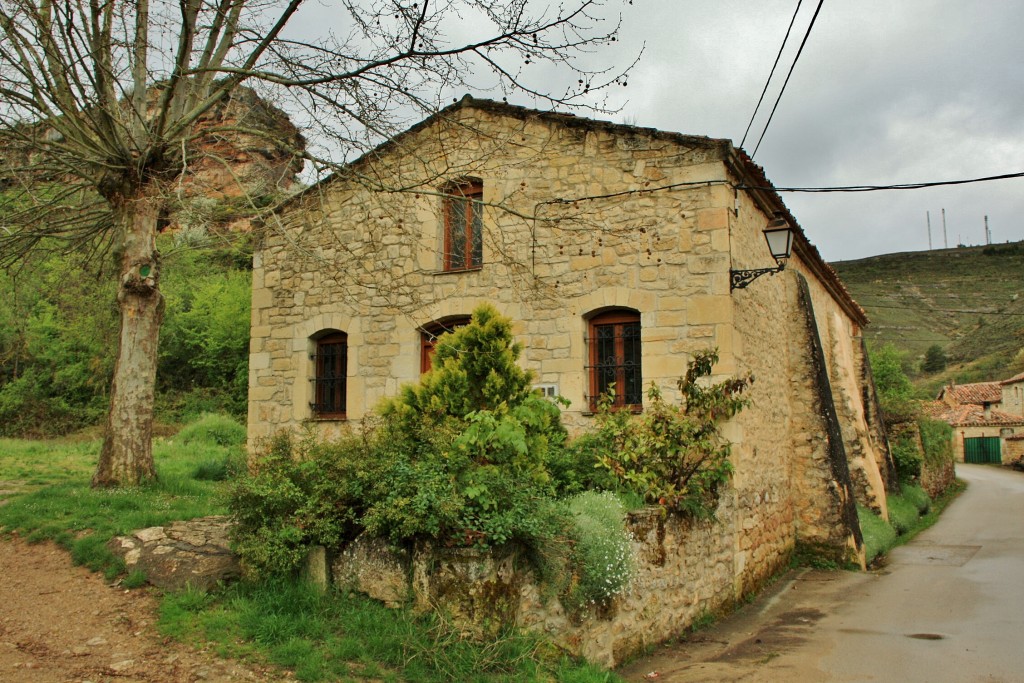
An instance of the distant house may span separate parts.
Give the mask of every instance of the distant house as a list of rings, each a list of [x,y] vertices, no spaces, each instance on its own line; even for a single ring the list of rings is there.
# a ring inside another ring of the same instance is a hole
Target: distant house
[[[538,390],[570,401],[564,420],[575,431],[590,424],[597,398],[614,383],[617,406],[642,412],[651,383],[677,401],[676,381],[696,351],[715,346],[720,352],[715,379],[754,374],[750,406],[726,425],[735,472],[728,503],[720,512],[726,561],[720,589],[736,598],[780,568],[799,542],[856,556],[861,541],[854,502],[859,501],[887,514],[885,487],[891,472],[862,342],[866,315],[807,238],[760,168],[729,141],[639,128],[467,97],[377,148],[334,177],[302,193],[269,222],[254,257],[248,430],[251,444],[281,428],[308,426],[329,437],[366,418],[378,402],[429,370],[434,339],[464,322],[478,304],[486,301],[514,320],[514,332],[525,347],[521,363],[535,374]],[[739,287],[740,272],[774,266],[763,232],[775,220],[795,227],[792,257],[784,271]]]
[[[980,463],[998,463],[1015,459],[1024,454],[1020,437],[1024,435],[1024,373],[1007,380],[946,386],[939,393],[935,402],[926,406],[926,411],[931,417],[945,421],[954,428],[954,451],[957,461]]]

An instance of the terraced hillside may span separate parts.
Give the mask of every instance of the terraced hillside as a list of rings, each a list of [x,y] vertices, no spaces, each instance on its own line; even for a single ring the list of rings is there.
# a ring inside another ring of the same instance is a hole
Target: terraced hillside
[[[916,370],[928,347],[938,343],[946,353],[951,363],[946,372],[931,376],[918,376],[916,382],[932,387],[950,379],[961,382],[1003,379],[1008,376],[1013,358],[1024,346],[1024,241],[996,245],[892,254],[832,264],[872,321],[865,333],[870,343],[876,346],[889,342],[906,352],[911,370]]]

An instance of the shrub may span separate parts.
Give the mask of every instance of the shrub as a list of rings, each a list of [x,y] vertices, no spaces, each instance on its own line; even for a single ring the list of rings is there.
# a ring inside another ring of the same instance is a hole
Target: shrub
[[[920,516],[919,510],[914,503],[899,496],[890,496],[888,500],[889,523],[898,535],[902,535],[914,528]]]
[[[910,435],[903,435],[897,437],[891,444],[891,452],[898,476],[901,481],[911,481],[919,477],[921,472],[922,457],[915,439]]]
[[[946,422],[923,417],[917,421],[923,450],[923,460],[931,466],[940,467],[953,460],[953,452],[952,448],[953,428]]]
[[[369,531],[398,542],[430,537],[454,545],[495,545],[519,540],[529,545],[556,532],[557,520],[543,512],[541,502],[553,494],[552,478],[547,466],[566,439],[558,406],[530,389],[531,375],[516,364],[522,347],[511,338],[511,322],[486,304],[475,309],[470,324],[438,338],[430,371],[417,384],[404,386],[399,396],[381,404],[381,436],[378,441],[390,466],[373,485],[365,522]]]
[[[703,518],[714,516],[718,487],[727,481],[733,469],[729,460],[730,446],[719,434],[719,423],[734,416],[747,402],[741,395],[752,379],[733,379],[706,387],[697,381],[708,376],[718,358],[715,349],[696,353],[685,376],[677,382],[684,399],[681,407],[668,405],[653,384],[649,392],[650,400],[642,415],[634,416],[625,411],[611,411],[611,397],[603,397],[599,404],[597,436],[591,443],[599,449],[598,462],[618,479],[622,485],[642,495],[647,503],[662,505],[670,510]]]
[[[251,577],[264,578],[289,574],[298,567],[313,545],[333,547],[355,538],[362,528],[359,521],[365,508],[365,483],[374,479],[376,461],[369,457],[363,440],[353,437],[329,444],[318,444],[310,437],[301,439],[288,432],[275,435],[255,461],[253,473],[239,480],[232,490],[229,505],[236,522],[233,532],[234,547],[241,559],[244,571]]]
[[[925,515],[930,511],[932,502],[926,491],[919,486],[906,484],[901,485],[900,496],[905,500],[911,503],[918,511],[919,515]]]
[[[577,495],[567,501],[567,508],[573,521],[572,536],[574,540],[573,558],[578,580],[568,600],[570,604],[605,604],[625,588],[632,576],[634,567],[630,544],[630,537],[624,525],[625,512],[623,504],[612,493],[587,491]]]
[[[866,562],[870,564],[875,558],[889,550],[896,542],[896,533],[891,525],[864,506],[857,505],[858,517],[864,541]]]
[[[196,421],[188,425],[179,432],[176,438],[183,445],[193,445],[222,446],[227,447],[244,445],[246,438],[246,429],[229,416],[208,413],[203,415]]]

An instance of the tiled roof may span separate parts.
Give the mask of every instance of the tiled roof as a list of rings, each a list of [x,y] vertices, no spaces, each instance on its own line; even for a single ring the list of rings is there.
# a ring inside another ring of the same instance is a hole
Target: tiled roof
[[[1020,382],[1024,382],[1024,373],[1022,373],[1003,381],[999,382],[1000,385],[1006,385],[1015,383]]]
[[[924,409],[927,415],[932,418],[944,421],[955,427],[964,426],[1024,426],[1024,416],[1014,415],[997,410],[991,409],[988,416],[980,405],[967,404],[953,407],[941,402],[936,401],[925,404]]]
[[[946,386],[940,393],[940,399],[944,396],[957,404],[972,404],[981,405],[985,403],[999,403],[1002,399],[1002,390],[999,382],[983,382],[979,383]]]

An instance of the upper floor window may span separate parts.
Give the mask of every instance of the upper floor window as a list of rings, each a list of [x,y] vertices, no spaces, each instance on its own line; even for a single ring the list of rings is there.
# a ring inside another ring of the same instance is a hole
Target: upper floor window
[[[421,329],[421,373],[427,373],[432,367],[432,360],[438,338],[445,333],[453,331],[470,323],[470,316],[453,316],[424,325]]]
[[[444,257],[443,270],[454,271],[478,268],[482,265],[483,187],[480,181],[474,180],[450,185],[444,188],[445,197],[443,206],[444,234]]]
[[[346,415],[347,369],[347,336],[344,332],[330,331],[315,339],[315,348],[311,358],[313,362],[313,401],[310,405],[313,417],[319,419],[344,419]]]
[[[613,406],[639,409],[642,405],[643,384],[641,354],[641,326],[639,312],[626,309],[618,309],[599,314],[590,319],[588,327],[588,366],[589,390],[588,403],[591,410],[596,409],[599,398],[614,388]]]

